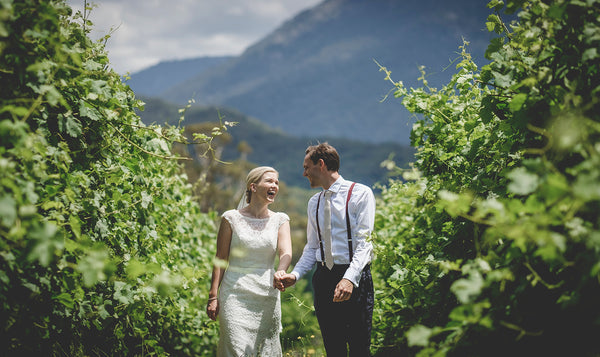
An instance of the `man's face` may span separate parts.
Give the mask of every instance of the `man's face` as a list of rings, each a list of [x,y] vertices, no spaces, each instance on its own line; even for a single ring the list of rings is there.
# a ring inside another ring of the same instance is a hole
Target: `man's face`
[[[315,165],[307,154],[304,159],[303,166],[303,176],[307,177],[309,181],[311,188],[321,187],[320,179],[320,175],[321,171],[320,166],[320,161]]]

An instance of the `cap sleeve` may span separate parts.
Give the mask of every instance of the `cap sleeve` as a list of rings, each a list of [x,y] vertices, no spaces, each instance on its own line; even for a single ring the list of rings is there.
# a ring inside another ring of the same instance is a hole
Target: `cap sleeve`
[[[286,221],[290,221],[290,220],[289,216],[286,213],[280,212],[278,214],[279,219],[278,226],[280,226],[286,222]]]
[[[226,219],[230,224],[233,224],[235,210],[228,210],[222,214],[222,218]]]

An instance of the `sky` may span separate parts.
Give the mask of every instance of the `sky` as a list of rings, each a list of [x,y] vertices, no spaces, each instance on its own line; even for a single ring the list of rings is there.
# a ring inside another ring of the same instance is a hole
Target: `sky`
[[[119,74],[133,73],[165,60],[184,59],[206,56],[239,55],[248,47],[303,10],[317,5],[323,0],[87,0],[95,5],[89,18],[94,24],[90,37],[94,39],[101,38],[114,29],[106,47],[112,68]],[[66,0],[74,12],[83,10],[85,0]]]

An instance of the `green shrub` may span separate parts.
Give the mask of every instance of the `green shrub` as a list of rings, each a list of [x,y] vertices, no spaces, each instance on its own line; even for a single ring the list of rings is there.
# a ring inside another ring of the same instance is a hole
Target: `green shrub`
[[[214,252],[215,214],[201,214],[191,197],[191,188],[176,159],[171,157],[170,144],[182,138],[179,128],[145,127],[135,113],[142,105],[117,74],[108,68],[109,63],[102,41],[92,42],[86,35],[90,24],[83,13],[72,17],[70,8],[63,1],[7,0],[0,3],[0,195],[0,319],[2,326],[0,341],[4,355],[177,355],[188,356],[213,355],[216,342],[217,324],[209,323],[204,311]]]
[[[492,40],[486,54],[491,63],[479,69],[472,61],[464,45],[452,81],[442,89],[429,88],[423,75],[423,87],[408,89],[391,79],[391,72],[382,67],[396,87],[396,95],[410,111],[418,115],[410,137],[417,151],[414,170],[404,170],[407,182],[392,182],[383,191],[376,220],[378,261],[374,264],[377,295],[374,341],[375,353],[382,356],[394,353],[423,356],[462,356],[557,355],[597,356],[600,350],[594,338],[600,333],[600,221],[597,216],[600,211],[600,81],[598,49],[600,45],[600,2],[594,1],[509,0],[505,8],[509,12],[518,11],[518,21],[506,26],[496,11],[490,15],[486,27],[504,36]],[[505,7],[501,0],[489,2],[489,8],[498,11]]]

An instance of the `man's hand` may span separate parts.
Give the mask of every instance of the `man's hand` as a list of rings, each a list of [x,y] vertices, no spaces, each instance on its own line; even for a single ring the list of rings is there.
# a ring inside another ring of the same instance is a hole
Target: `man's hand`
[[[291,286],[296,283],[296,279],[295,275],[291,274],[286,274],[286,273],[282,271],[277,271],[274,276],[273,287],[281,291],[281,292],[285,291],[286,288]]]
[[[347,279],[344,278],[338,283],[334,292],[333,301],[334,302],[341,302],[349,300],[352,294],[354,286],[352,282]]]

